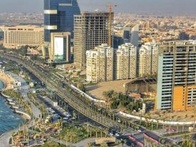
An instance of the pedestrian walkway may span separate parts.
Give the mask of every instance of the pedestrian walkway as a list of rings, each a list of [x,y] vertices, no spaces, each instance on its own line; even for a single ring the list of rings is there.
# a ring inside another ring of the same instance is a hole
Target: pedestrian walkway
[[[21,85],[19,89],[23,98],[31,104],[32,112],[34,117],[40,119],[42,118],[42,114],[40,110],[31,102],[27,95],[27,94],[29,91],[29,86],[23,78],[13,73],[9,72],[6,72],[13,77],[16,81],[21,82]],[[12,132],[15,132],[19,130],[17,129],[10,131],[5,133],[0,136],[0,147],[10,147],[9,143],[10,137],[11,139]],[[30,123],[30,125],[34,124],[34,120],[33,119]]]
[[[16,81],[21,82],[21,85],[19,91],[20,89],[21,94],[25,100],[29,102],[31,105],[33,116],[36,118],[41,118],[42,114],[40,110],[31,102],[27,95],[27,94],[29,91],[29,86],[23,78],[13,73],[9,72],[9,73]]]

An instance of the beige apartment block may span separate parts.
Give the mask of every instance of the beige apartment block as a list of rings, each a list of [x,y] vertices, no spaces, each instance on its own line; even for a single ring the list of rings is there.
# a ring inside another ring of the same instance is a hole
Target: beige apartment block
[[[90,50],[86,51],[86,80],[90,82],[90,81],[93,82],[109,81],[113,80],[113,70],[114,70],[113,66],[113,62],[114,52],[113,48],[108,47],[106,44],[101,44],[103,45],[97,47],[93,50]]]
[[[90,50],[86,52],[86,80],[90,82],[97,82],[97,64],[98,52],[93,50]]]
[[[23,25],[19,26],[6,26],[2,27],[3,33],[4,31],[4,40],[3,44],[5,48],[18,48],[22,46],[28,45],[29,46],[37,46],[42,47],[44,42],[44,28],[42,27],[36,26]]]
[[[158,65],[157,67],[158,63],[158,44],[154,43],[145,43],[144,46],[143,44],[139,50],[139,76],[141,77],[146,76],[153,75],[157,73]]]
[[[137,48],[130,43],[126,43],[118,47],[115,54],[115,71],[116,79],[129,79],[136,78],[136,70]]]
[[[137,48],[132,45],[133,44],[127,43],[122,45],[117,49],[114,49],[110,47],[107,46],[107,44],[103,44],[97,47],[96,46],[94,50],[90,50],[86,51],[86,80],[90,82],[98,82],[107,81],[118,80],[136,78],[136,71],[137,53]]]

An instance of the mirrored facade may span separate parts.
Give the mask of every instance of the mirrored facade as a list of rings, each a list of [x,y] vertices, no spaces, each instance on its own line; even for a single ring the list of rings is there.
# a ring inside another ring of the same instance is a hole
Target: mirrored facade
[[[73,32],[74,16],[80,14],[80,8],[79,8],[77,0],[44,0],[44,39],[45,42],[50,42],[50,33],[53,32]]]

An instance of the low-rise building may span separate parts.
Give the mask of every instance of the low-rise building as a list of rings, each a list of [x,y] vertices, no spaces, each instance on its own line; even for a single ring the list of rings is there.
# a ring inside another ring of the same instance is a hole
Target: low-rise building
[[[6,26],[2,27],[2,29],[4,33],[4,37],[3,46],[6,48],[20,48],[22,46],[27,46],[25,45],[32,46],[37,46],[42,47],[44,42],[44,28],[39,26],[32,26],[26,25],[23,25],[19,26]]]

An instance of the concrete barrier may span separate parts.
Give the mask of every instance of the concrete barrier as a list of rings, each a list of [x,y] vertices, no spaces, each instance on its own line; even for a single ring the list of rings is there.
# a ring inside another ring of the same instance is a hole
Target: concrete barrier
[[[10,98],[10,96],[4,94],[2,90],[1,93],[1,95],[6,98]]]
[[[119,115],[122,115],[123,117],[132,118],[138,120],[146,121],[160,124],[171,125],[192,125],[196,124],[196,121],[185,121],[187,122],[183,121],[169,121],[165,120],[153,119],[142,117],[129,114],[119,111]]]
[[[26,116],[29,121],[31,118],[32,117],[28,114],[19,110],[15,110],[16,113]]]

